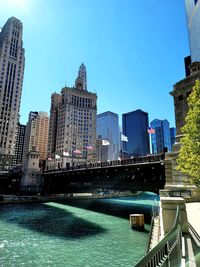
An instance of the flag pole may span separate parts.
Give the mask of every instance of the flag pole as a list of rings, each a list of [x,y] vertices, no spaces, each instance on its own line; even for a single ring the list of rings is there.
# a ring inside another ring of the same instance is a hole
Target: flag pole
[[[152,136],[151,135],[153,134],[149,133],[150,137],[150,154],[152,154]]]

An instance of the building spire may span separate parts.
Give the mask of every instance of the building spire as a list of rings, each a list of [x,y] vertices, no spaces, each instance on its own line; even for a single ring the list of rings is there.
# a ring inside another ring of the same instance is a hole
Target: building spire
[[[76,88],[82,90],[86,90],[87,92],[87,74],[85,65],[82,63],[79,68],[78,75],[78,76],[75,82],[75,86]]]

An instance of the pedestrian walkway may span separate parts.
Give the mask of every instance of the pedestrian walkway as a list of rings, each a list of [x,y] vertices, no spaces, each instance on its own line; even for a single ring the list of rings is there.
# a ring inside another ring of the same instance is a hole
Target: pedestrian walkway
[[[160,239],[160,216],[156,216],[154,219],[154,224],[153,226],[151,238],[149,250],[153,249],[153,247],[154,247],[159,243]]]
[[[188,221],[192,226],[198,234],[200,237],[200,202],[193,202],[191,203],[186,203],[187,212],[188,220]]]
[[[190,234],[193,239],[194,239],[195,243],[196,244],[188,244],[188,248],[190,248],[188,255],[190,255],[188,264],[185,266],[193,266],[200,267],[200,202],[194,202],[190,203],[186,203],[186,205],[188,221],[190,225]]]

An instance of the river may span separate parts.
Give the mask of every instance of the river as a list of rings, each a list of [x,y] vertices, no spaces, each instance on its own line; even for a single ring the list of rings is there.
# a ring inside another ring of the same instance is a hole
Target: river
[[[77,200],[66,200],[42,203],[10,204],[6,204],[0,205],[0,267],[42,266],[63,267],[67,266],[82,267],[98,267],[106,266],[110,267],[115,266],[129,267],[134,266],[144,256],[148,235],[152,205],[155,205],[155,199],[160,200],[157,195],[150,193],[143,193],[137,196],[113,198],[109,199],[85,200],[81,199]],[[130,228],[129,219],[129,213],[144,213],[146,223],[144,232],[135,231]]]

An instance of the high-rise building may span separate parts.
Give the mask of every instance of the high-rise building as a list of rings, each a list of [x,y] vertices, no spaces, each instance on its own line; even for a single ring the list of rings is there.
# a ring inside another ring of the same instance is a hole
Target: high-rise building
[[[124,142],[123,146],[124,148],[123,150],[129,154],[129,156],[135,156],[133,157],[141,156],[145,156],[150,153],[149,138],[147,130],[148,124],[149,124],[148,113],[145,112],[139,109],[128,113],[122,114],[122,121],[123,135],[127,136],[128,138],[128,142]]]
[[[113,113],[113,112],[108,111],[97,115],[97,136],[101,136],[103,140],[107,140],[110,144],[107,146],[103,146],[102,149],[101,161],[111,160],[117,160],[119,156],[119,129],[118,114]]]
[[[61,94],[53,93],[51,99],[50,122],[49,128],[48,147],[48,156],[51,158],[64,156],[66,158],[70,161],[76,161],[76,158],[80,158],[85,160],[91,160],[96,158],[96,123],[97,101],[97,94],[87,91],[87,82],[86,67],[82,63],[79,69],[78,76],[75,82],[75,86],[71,88],[69,87],[65,87],[61,90]]]
[[[190,50],[192,62],[200,61],[200,17],[200,0],[185,0],[186,11],[187,21],[188,31],[190,47]]]
[[[13,156],[15,151],[15,138],[18,124],[19,120],[19,114],[21,97],[23,80],[25,59],[24,55],[24,51],[22,39],[22,32],[23,28],[22,24],[17,18],[11,17],[6,23],[3,27],[0,32],[0,155]]]
[[[61,102],[61,95],[57,93],[53,93],[51,97],[51,103],[50,114],[49,127],[48,144],[48,155],[55,154],[56,150],[56,144],[57,132],[58,116],[59,106]]]
[[[29,118],[28,122],[26,126],[25,139],[24,147],[23,160],[23,164],[26,160],[26,158],[28,154],[28,152],[34,149],[38,152],[39,152],[39,157],[40,161],[42,161],[46,160],[47,156],[47,148],[48,138],[49,122],[49,118],[47,113],[45,112],[30,112],[29,114]]]
[[[13,165],[17,165],[22,164],[23,152],[24,145],[25,135],[26,126],[19,123],[18,124],[16,136],[15,149],[13,160]]]
[[[171,151],[171,145],[170,130],[169,123],[167,120],[163,120],[155,119],[150,123],[151,129],[152,127],[155,131],[155,133],[153,134],[151,134],[152,148],[152,152],[153,154],[157,154],[164,153],[168,151]]]

